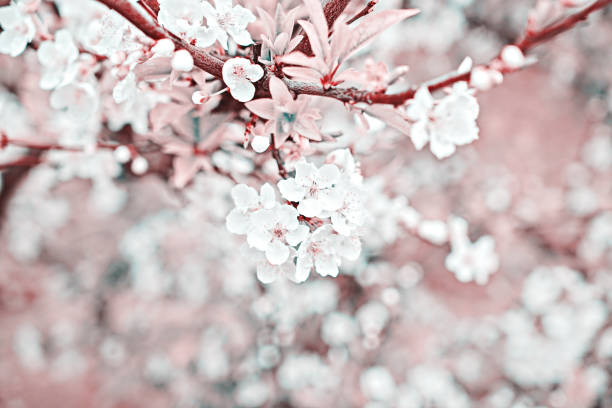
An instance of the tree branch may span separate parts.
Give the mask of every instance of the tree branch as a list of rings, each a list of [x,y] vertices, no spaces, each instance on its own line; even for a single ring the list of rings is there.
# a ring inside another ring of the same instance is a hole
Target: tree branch
[[[563,19],[556,23],[551,24],[539,31],[533,32],[527,32],[523,40],[515,44],[518,47],[525,52],[534,46],[570,29],[574,27],[578,23],[587,19],[590,14],[611,4],[612,4],[612,0],[598,0],[591,5],[580,11]]]
[[[170,38],[179,48],[183,48],[189,51],[193,55],[195,65],[205,71],[218,78],[222,78],[222,73],[223,61],[216,58],[201,49],[186,42],[163,29],[156,20],[151,20],[152,16],[145,14],[132,3],[128,0],[97,0],[121,15],[129,21],[146,35],[152,39],[157,40],[165,38]],[[153,3],[149,0],[146,4]]]
[[[413,98],[416,92],[420,86],[426,86],[432,92],[451,85],[456,82],[469,81],[471,77],[471,71],[464,73],[454,72],[438,77],[418,86],[414,86],[405,91],[395,94],[388,94],[377,92],[369,92],[355,88],[346,88],[338,87],[326,89],[317,84],[288,80],[284,80],[293,92],[329,97],[348,103],[355,103],[362,102],[370,104],[383,104],[400,105]],[[538,31],[527,32],[522,40],[514,44],[525,53],[534,47],[572,28],[579,22],[585,20],[590,14],[611,4],[612,0],[598,0],[587,8],[566,17],[558,22],[549,25]],[[514,72],[515,70],[506,69],[504,73]],[[488,64],[488,67],[492,62],[499,59],[499,55]]]
[[[167,32],[155,20],[151,21],[151,16],[145,15],[128,0],[98,0],[119,13],[152,39],[171,38],[179,47],[187,49],[193,56],[195,65],[218,78],[222,78],[223,61]],[[285,79],[286,84],[294,93],[330,97],[348,103],[357,103],[401,105],[413,97],[420,86],[414,86],[400,93],[394,94],[388,94],[377,92],[371,92],[356,88],[334,87],[327,89],[316,83],[309,83]],[[612,0],[598,0],[590,6],[538,31],[530,31],[525,34],[524,38],[514,44],[525,53],[534,47],[572,28],[581,21],[585,20],[590,14],[611,4]],[[432,92],[461,81],[469,81],[471,77],[471,72],[463,73],[453,72],[429,81],[424,84]],[[331,0],[323,7],[329,28],[345,9],[350,0]],[[306,37],[299,45],[311,49]],[[147,5],[157,4],[156,0],[146,0]],[[362,12],[366,14],[369,12],[370,2]],[[361,12],[353,18],[361,17]],[[498,55],[492,62],[499,59]]]
[[[6,170],[17,167],[31,167],[36,165],[42,162],[41,158],[34,156],[26,156],[17,159],[13,161],[5,163],[0,163],[0,171]]]

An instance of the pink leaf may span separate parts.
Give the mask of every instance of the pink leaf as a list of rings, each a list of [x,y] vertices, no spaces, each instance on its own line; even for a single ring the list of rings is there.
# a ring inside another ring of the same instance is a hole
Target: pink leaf
[[[274,101],[269,98],[264,98],[262,99],[257,99],[246,103],[245,106],[252,112],[258,116],[267,119],[272,119],[274,116]]]
[[[306,33],[308,37],[311,47],[314,56],[323,59],[325,58],[324,51],[322,47],[323,41],[327,41],[327,37],[324,39],[319,36],[315,29],[313,25],[307,21],[299,20],[298,22],[302,27]]]
[[[297,51],[281,57],[280,60],[282,63],[290,65],[296,65],[316,68],[317,64],[314,62],[314,58],[310,57],[299,51]]]
[[[283,72],[287,75],[293,78],[302,80],[306,81],[317,82],[320,80],[321,76],[318,72],[310,68],[302,67],[284,67]]]
[[[318,34],[318,37],[327,39],[328,27],[321,2],[320,0],[303,0],[309,13],[311,21]]]
[[[400,113],[396,109],[391,106],[385,105],[371,105],[365,109],[366,113],[367,113],[381,120],[390,126],[394,128],[404,134],[409,135],[409,127],[408,123]]]
[[[166,103],[160,103],[151,110],[149,116],[153,132],[156,131],[167,125],[175,122],[181,119],[192,108],[189,104]]]
[[[289,92],[288,88],[282,80],[276,77],[271,77],[269,85],[271,94],[273,98],[277,103],[281,105],[285,105],[293,101],[293,95]]]

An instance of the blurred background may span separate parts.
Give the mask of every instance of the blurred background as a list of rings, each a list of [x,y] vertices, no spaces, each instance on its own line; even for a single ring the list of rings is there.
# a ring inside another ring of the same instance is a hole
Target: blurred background
[[[342,131],[340,142],[352,146],[371,193],[372,222],[365,235],[361,259],[344,265],[338,279],[313,274],[303,285],[281,280],[265,286],[257,281],[254,264],[241,239],[225,230],[225,217],[233,206],[228,193],[234,182],[218,174],[200,173],[184,190],[171,187],[167,178],[168,158],[154,152],[147,156],[151,170],[146,176],[134,176],[111,158],[59,151],[39,165],[2,170],[0,177],[0,407],[280,407],[529,408],[612,408],[612,91],[612,11],[609,7],[579,27],[535,49],[538,64],[506,77],[502,85],[478,96],[480,139],[446,160],[438,160],[428,151],[416,152],[409,139],[379,123],[366,131],[336,102],[320,101],[327,132]],[[462,0],[380,1],[379,7],[419,7],[422,14],[387,30],[370,48],[369,57],[390,66],[409,65],[408,81],[397,84],[398,89],[455,69],[466,55],[483,64],[522,34],[533,1]],[[19,58],[0,56],[0,129],[13,138],[62,129],[65,119],[49,111],[47,94],[38,89],[39,69],[32,49]],[[446,221],[450,213],[467,219],[471,238],[493,235],[501,266],[486,285],[459,282],[443,265],[449,245],[434,245],[406,225],[407,210],[412,208],[430,220]],[[227,151],[214,162],[244,183],[255,162]],[[16,148],[0,149],[0,163],[23,154]],[[358,11],[366,2],[353,1],[350,10]],[[115,133],[133,132],[128,124]]]

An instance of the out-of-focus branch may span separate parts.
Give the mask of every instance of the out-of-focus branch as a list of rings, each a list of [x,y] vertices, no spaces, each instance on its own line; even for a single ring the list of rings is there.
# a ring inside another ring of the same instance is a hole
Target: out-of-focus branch
[[[81,147],[75,147],[65,146],[57,144],[39,144],[17,139],[6,139],[6,145],[11,145],[34,150],[60,150],[65,151],[80,152],[86,150]],[[103,149],[114,149],[120,146],[120,144],[115,143],[97,142],[96,147]]]
[[[0,163],[0,171],[18,167],[29,167],[34,166],[42,162],[41,158],[36,156],[25,156],[27,157],[22,157],[7,163]]]
[[[578,23],[587,19],[590,14],[611,4],[612,4],[612,0],[599,0],[584,9],[557,22],[549,25],[543,29],[538,31],[528,31],[523,39],[515,45],[525,52],[534,46],[570,29],[574,27]]]

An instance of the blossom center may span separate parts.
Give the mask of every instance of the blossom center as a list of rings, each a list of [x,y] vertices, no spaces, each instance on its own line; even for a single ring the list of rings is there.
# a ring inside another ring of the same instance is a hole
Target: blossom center
[[[233,74],[238,77],[240,78],[244,78],[246,75],[246,71],[243,66],[242,66],[237,65],[233,67]]]
[[[278,239],[281,239],[285,236],[286,232],[286,231],[281,225],[277,224],[272,231],[273,236]]]

